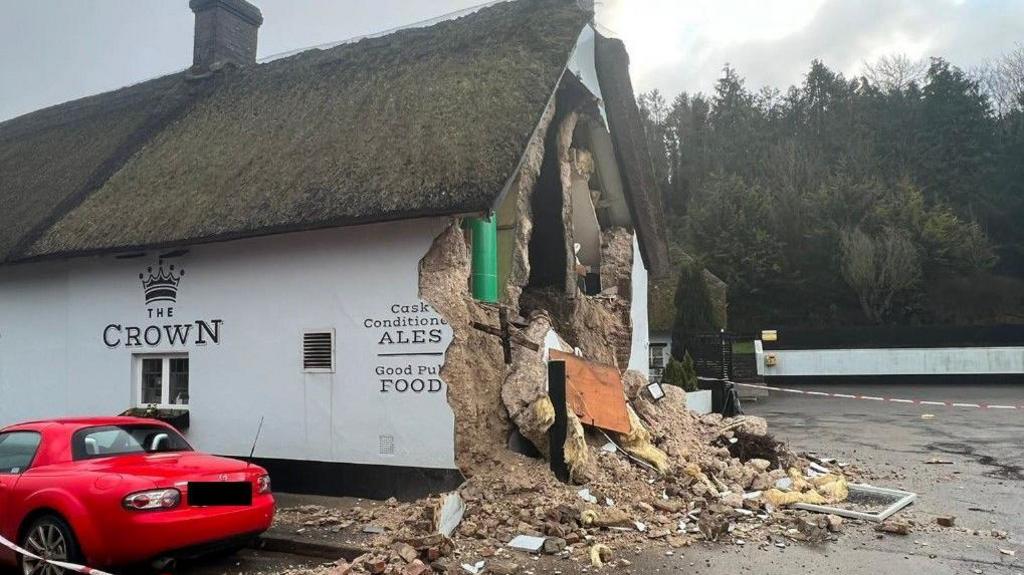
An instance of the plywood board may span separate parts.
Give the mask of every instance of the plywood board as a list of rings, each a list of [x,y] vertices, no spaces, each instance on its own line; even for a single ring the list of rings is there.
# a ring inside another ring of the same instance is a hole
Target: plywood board
[[[618,369],[613,366],[605,365],[587,361],[574,355],[552,349],[549,357],[556,361],[564,361],[566,365],[566,387],[567,403],[584,424],[619,433],[629,433],[631,429],[622,382]]]

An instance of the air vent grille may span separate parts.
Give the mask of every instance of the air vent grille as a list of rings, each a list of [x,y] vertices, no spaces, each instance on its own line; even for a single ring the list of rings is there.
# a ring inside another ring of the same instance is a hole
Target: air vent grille
[[[303,334],[303,370],[313,372],[334,372],[334,331],[308,331]]]

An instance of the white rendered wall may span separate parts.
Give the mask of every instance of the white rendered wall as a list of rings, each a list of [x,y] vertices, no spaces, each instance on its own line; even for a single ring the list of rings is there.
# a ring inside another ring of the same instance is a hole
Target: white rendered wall
[[[1024,347],[982,347],[978,348],[935,348],[800,350],[764,350],[763,356],[775,355],[776,365],[772,368],[764,364],[764,359],[759,357],[759,372],[765,376],[855,376],[1018,374],[1024,373]]]
[[[367,319],[439,318],[433,311],[418,309],[418,263],[448,221],[436,219],[283,235],[193,247],[186,256],[167,261],[187,271],[180,284],[173,318],[150,319],[138,274],[157,264],[155,254],[135,259],[93,258],[0,267],[0,426],[29,419],[76,415],[117,415],[137,402],[131,360],[138,353],[188,352],[190,361],[191,441],[206,452],[247,456],[261,415],[266,420],[256,453],[257,457],[454,469],[454,421],[443,384],[434,392],[384,390],[378,366],[412,368],[416,377],[437,378],[444,355],[379,357],[379,353],[443,353],[453,337],[447,324],[434,339],[414,343],[411,329],[389,331],[390,343],[382,341],[386,328],[365,327]],[[124,331],[111,330],[106,335],[122,344],[111,348],[102,339],[107,325],[141,326],[190,323],[196,320],[221,320],[218,342],[124,347]],[[301,358],[303,329],[336,329],[337,373],[303,373]],[[394,437],[394,455],[381,454],[381,435]],[[412,306],[413,311],[395,313],[394,306]]]
[[[633,242],[632,301],[631,306],[632,337],[630,358],[628,368],[649,376],[649,345],[648,296],[648,275],[642,259],[636,235],[634,233]]]

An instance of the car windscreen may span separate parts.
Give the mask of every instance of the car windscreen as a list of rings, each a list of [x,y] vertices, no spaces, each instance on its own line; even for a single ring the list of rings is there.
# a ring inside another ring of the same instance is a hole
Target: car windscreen
[[[30,465],[41,441],[41,435],[36,432],[14,432],[0,433],[0,474],[19,474],[26,470]]]
[[[172,429],[163,426],[142,424],[126,424],[124,425],[110,425],[85,428],[74,433],[72,437],[72,455],[74,460],[78,460],[119,455],[163,453],[170,452],[191,451],[192,449],[182,436]]]

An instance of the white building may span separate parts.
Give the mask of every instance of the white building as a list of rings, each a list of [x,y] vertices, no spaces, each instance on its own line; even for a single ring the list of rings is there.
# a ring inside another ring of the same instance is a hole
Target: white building
[[[653,181],[621,43],[598,35],[573,0],[525,0],[497,5],[452,21],[255,65],[259,11],[240,0],[192,0],[197,19],[195,66],[184,72],[39,111],[0,125],[0,424],[70,415],[112,415],[136,408],[178,422],[198,448],[224,455],[248,456],[261,418],[265,421],[255,455],[281,489],[375,496],[419,494],[460,482],[458,434],[475,416],[459,411],[471,393],[491,402],[487,384],[467,375],[480,367],[465,357],[469,345],[492,358],[501,342],[472,328],[468,319],[496,319],[498,303],[517,316],[552,294],[573,309],[596,305],[621,321],[598,345],[566,332],[559,334],[592,357],[646,372],[646,280],[666,262]],[[497,305],[477,304],[462,271],[480,284],[497,283]],[[496,234],[496,250],[483,250],[489,234]]]

